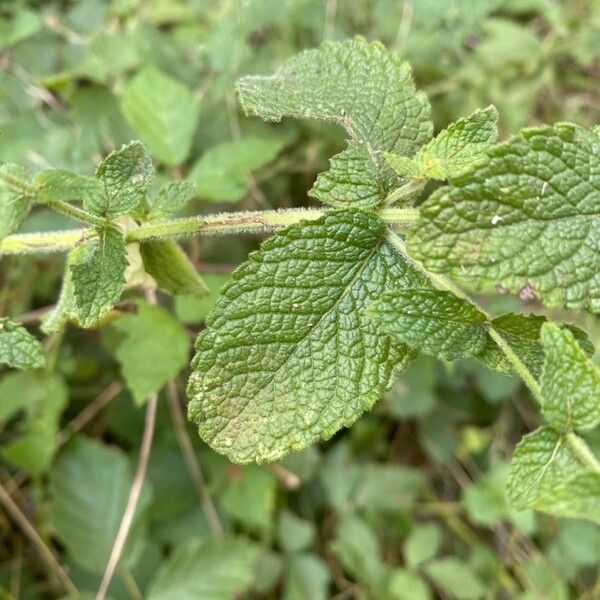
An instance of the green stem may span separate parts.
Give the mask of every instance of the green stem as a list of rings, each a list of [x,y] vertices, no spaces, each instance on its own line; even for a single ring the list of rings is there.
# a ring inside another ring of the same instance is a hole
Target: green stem
[[[571,449],[583,463],[592,469],[596,473],[600,473],[600,463],[596,457],[592,453],[589,448],[582,439],[573,432],[568,432],[565,437]]]
[[[212,235],[221,235],[247,233],[257,233],[279,229],[303,220],[316,220],[328,211],[313,209],[289,209],[281,210],[225,213],[214,215],[183,218],[159,222],[148,222],[126,232],[126,242],[138,242],[152,239],[174,237],[197,234]],[[0,255],[43,253],[68,251],[79,242],[96,236],[92,229],[75,229],[71,230],[42,233],[20,234],[8,236],[0,241]],[[418,217],[418,209],[410,209],[391,208],[381,210],[380,215],[385,222],[398,225],[413,223]]]
[[[387,236],[389,241],[405,258],[408,262],[425,275],[441,289],[449,291],[458,297],[467,301],[476,306],[487,317],[490,322],[492,321],[492,316],[476,303],[462,290],[451,281],[442,275],[430,272],[420,263],[408,254],[405,243],[398,235],[391,231],[389,231]],[[502,336],[490,323],[488,326],[488,331],[490,336],[496,343],[516,371],[530,390],[537,401],[541,405],[542,401],[541,387],[527,367]]]
[[[72,204],[59,200],[53,200],[51,201],[44,201],[43,203],[58,212],[90,225],[102,227],[108,227],[113,226],[111,222],[101,217],[96,216]]]
[[[386,206],[390,206],[400,201],[411,197],[421,191],[425,186],[427,180],[412,179],[402,186],[396,189],[386,197],[383,203]]]

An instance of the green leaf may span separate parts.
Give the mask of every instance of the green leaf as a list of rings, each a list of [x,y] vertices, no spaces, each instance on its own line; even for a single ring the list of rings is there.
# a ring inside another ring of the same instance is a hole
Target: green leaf
[[[9,164],[0,165],[0,240],[12,233],[16,230],[28,211],[34,192],[28,182],[28,175],[25,169],[17,165]]]
[[[598,157],[600,145],[597,137],[574,125],[562,123],[554,126],[526,130],[489,150],[487,162],[461,176],[451,180],[452,185],[436,191],[421,205],[421,218],[416,225],[409,240],[409,251],[431,271],[446,273],[475,289],[488,290],[498,285],[527,297],[537,296],[549,306],[562,306],[600,311],[600,192]]]
[[[147,595],[148,600],[228,600],[241,595],[249,590],[253,577],[253,568],[258,558],[258,548],[242,538],[225,537],[217,539],[197,540],[193,539],[177,549],[161,567],[151,581]]]
[[[567,517],[586,518],[600,523],[600,474],[591,468],[587,456],[590,452],[583,441],[573,433],[561,434],[548,427],[543,427],[523,437],[515,449],[507,483],[508,498],[514,507],[520,509],[531,508]]]
[[[45,366],[45,358],[43,349],[39,341],[33,336],[21,325],[13,322],[8,318],[0,318],[0,364],[5,364],[10,367],[22,369],[30,369],[41,368]]]
[[[137,404],[143,404],[151,393],[158,392],[166,382],[175,377],[188,361],[190,344],[186,331],[165,309],[138,302],[138,311],[135,315],[131,314],[125,315],[113,323],[112,327],[123,336],[116,347],[115,355],[120,364],[125,381]]]
[[[84,437],[76,436],[61,455],[50,473],[50,491],[52,498],[50,509],[50,522],[55,532],[67,548],[72,558],[81,566],[95,573],[103,573],[113,545],[127,501],[132,481],[132,465],[126,454],[115,446],[108,446]],[[149,490],[145,488],[128,540],[123,558],[124,565],[131,567],[135,562],[144,540],[146,524],[142,515],[150,499]]]
[[[43,26],[43,22],[41,15],[31,10],[21,8],[13,15],[11,19],[0,18],[0,50],[3,50],[31,37],[39,31]]]
[[[38,197],[43,201],[47,202],[58,201],[67,201],[80,200],[87,206],[93,203],[102,192],[101,184],[97,179],[62,169],[49,169],[39,172],[35,177],[33,182],[36,188]]]
[[[104,217],[108,219],[113,219],[121,215],[130,213],[142,203],[145,197],[147,188],[154,174],[154,168],[144,145],[139,142],[132,142],[113,152],[99,165],[96,171],[96,176],[100,181],[102,192],[99,196],[93,196],[88,199],[84,198],[84,208],[90,212]]]
[[[427,285],[424,277],[407,264],[385,241],[386,226],[373,215],[358,211],[341,211],[326,215],[315,221],[294,225],[273,236],[236,271],[206,321],[208,328],[199,335],[188,389],[190,419],[198,423],[200,435],[216,450],[239,462],[276,460],[289,451],[302,449],[320,438],[328,438],[343,426],[348,426],[375,403],[389,384],[395,369],[405,368],[415,353],[384,335],[378,325],[364,315],[365,307],[384,291],[399,286]]]
[[[349,206],[372,207],[379,205],[392,189],[400,184],[398,178],[381,156],[384,151],[411,156],[431,137],[430,107],[426,95],[415,90],[409,66],[379,43],[369,43],[359,37],[341,42],[326,42],[317,49],[305,51],[291,59],[271,77],[245,77],[239,80],[236,88],[242,107],[248,115],[256,115],[271,121],[278,121],[285,116],[306,119],[318,119],[336,122],[343,127],[349,138],[350,148],[331,159],[331,170],[320,175],[310,194],[325,203],[335,206]]]
[[[121,105],[122,112],[129,123],[149,148],[151,152],[159,161],[171,166],[179,165],[185,161],[189,154],[193,137],[196,131],[199,111],[199,103],[189,89],[183,84],[168,76],[152,65],[148,65],[131,80],[126,89]]]
[[[403,290],[395,290],[384,294],[368,308],[368,314],[379,323],[388,334],[396,337],[406,344],[423,352],[444,359],[454,359],[467,355],[477,355],[483,348],[486,341],[486,316],[473,305],[449,292],[439,290],[410,288]]]
[[[415,567],[433,558],[438,554],[442,541],[442,534],[439,527],[434,523],[427,523],[429,524],[418,525],[413,529],[404,544],[404,555],[407,566],[411,568]]]
[[[202,322],[210,312],[219,298],[221,288],[229,281],[231,277],[229,273],[202,273],[202,280],[210,287],[209,295],[202,297],[188,295],[175,297],[175,314],[180,321],[185,324],[194,324]]]
[[[24,371],[5,375],[0,381],[0,421],[6,421],[22,410],[26,416],[19,424],[21,433],[1,448],[1,453],[4,458],[18,468],[32,475],[44,473],[50,464],[57,446],[57,435],[60,423],[60,416],[68,401],[68,390],[61,376],[40,371]]]
[[[404,569],[395,569],[391,575],[388,586],[389,596],[391,600],[430,600],[432,596],[427,585],[420,575],[411,571]]]
[[[271,138],[267,139],[255,138],[246,138],[240,140],[222,143],[207,150],[194,166],[189,176],[197,185],[197,196],[205,200],[235,202],[242,199],[248,189],[248,174],[254,170],[258,169],[272,161],[277,155],[285,144],[286,139]]]
[[[588,358],[571,332],[552,323],[545,323],[541,330],[541,341],[546,353],[541,383],[543,400],[542,411],[546,419],[554,428],[564,431],[572,430],[583,431],[592,429],[600,424],[600,370]]]
[[[126,248],[123,235],[118,229],[109,228],[98,231],[98,238],[86,243],[86,250],[80,261],[71,265],[72,282],[75,301],[73,307],[73,314],[83,327],[91,327],[105,316],[120,298],[123,290],[125,269],[128,263],[126,255]]]
[[[425,572],[434,582],[452,598],[459,600],[476,600],[485,596],[486,592],[486,588],[469,564],[456,558],[450,557],[446,557],[431,562],[425,566]]]
[[[140,243],[140,251],[146,272],[155,279],[159,287],[175,295],[179,294],[184,295],[205,296],[209,294],[209,289],[179,244],[172,240],[156,240]]]
[[[369,464],[365,467],[354,491],[354,503],[365,511],[398,512],[405,510],[413,505],[423,484],[422,474],[418,470],[407,467],[390,465]]]
[[[495,107],[489,106],[453,123],[446,129],[442,131],[419,151],[415,158],[388,153],[384,154],[386,159],[400,177],[407,178],[426,179],[430,178],[442,180],[456,176],[471,168],[485,157],[484,151],[496,141],[498,112]]]
[[[151,203],[147,216],[149,220],[160,220],[175,216],[181,213],[196,194],[196,185],[190,181],[176,181],[162,187],[156,197]]]
[[[507,313],[492,320],[491,324],[494,328],[505,340],[537,380],[541,376],[544,354],[544,349],[540,340],[541,327],[547,322],[546,316],[530,314]],[[485,347],[478,357],[490,368],[504,374],[515,375],[513,367],[495,341],[488,336]],[[585,352],[591,356],[594,352],[594,347],[589,340],[586,333],[574,325],[564,325],[573,335]]]
[[[53,310],[44,319],[41,326],[41,330],[46,334],[60,331],[69,320],[76,320],[75,305],[76,301],[73,282],[72,267],[81,263],[85,256],[88,249],[84,243],[75,247],[68,255],[64,271],[60,295],[57,303]]]
[[[249,465],[240,473],[236,474],[222,496],[221,504],[225,512],[233,519],[252,531],[263,533],[269,532],[273,525],[277,487],[274,475],[264,468],[256,465]]]
[[[284,510],[279,514],[278,525],[278,536],[279,546],[287,552],[291,553],[298,552],[309,549],[313,544],[316,538],[316,531],[315,526],[312,522],[302,519],[289,510]]]
[[[326,563],[318,556],[311,554],[296,554],[290,559],[283,600],[326,600],[331,597],[328,592],[331,577],[329,569]]]

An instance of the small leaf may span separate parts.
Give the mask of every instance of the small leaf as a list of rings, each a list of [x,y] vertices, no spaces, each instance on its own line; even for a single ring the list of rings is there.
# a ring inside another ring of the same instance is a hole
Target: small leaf
[[[332,597],[328,594],[329,585],[331,580],[330,570],[327,565],[319,556],[312,554],[294,554],[290,560],[287,574],[285,591],[283,596],[283,600],[327,600]]]
[[[278,536],[279,546],[285,551],[290,553],[303,551],[309,549],[313,544],[316,538],[316,529],[314,523],[305,520],[299,517],[290,510],[284,510],[279,514],[278,525]]]
[[[196,185],[190,181],[177,181],[163,186],[156,197],[151,203],[148,213],[148,220],[160,220],[175,216],[181,213],[196,194]]]
[[[172,240],[157,240],[140,243],[140,251],[146,272],[155,279],[159,287],[173,294],[192,295],[201,297],[208,295],[209,289],[179,244]]]
[[[431,178],[441,180],[457,176],[469,169],[480,160],[485,158],[484,151],[496,141],[498,112],[495,107],[489,106],[453,123],[422,148],[415,158],[388,153],[384,154],[386,159],[400,177],[423,179]]]
[[[540,333],[543,325],[547,320],[546,316],[530,314],[507,313],[492,320],[491,324],[509,345],[537,380],[540,376],[544,359],[544,349],[540,341]],[[515,375],[513,367],[495,341],[488,336],[485,347],[478,357],[490,368],[504,374]],[[567,324],[563,326],[571,331],[580,346],[589,355],[594,354],[594,347],[589,340],[586,333],[576,326]]]
[[[197,183],[197,197],[207,200],[223,202],[235,202],[241,199],[246,194],[248,187],[248,174],[272,161],[285,145],[286,139],[272,138],[267,139],[255,138],[246,138],[240,140],[222,143],[207,150],[193,167],[189,177]]]
[[[369,307],[368,314],[379,323],[387,333],[396,337],[408,345],[430,355],[449,360],[468,355],[476,355],[483,349],[486,339],[486,316],[473,305],[449,292],[430,289],[414,289],[388,291]]]
[[[587,460],[582,459],[582,455],[590,452],[583,441],[573,433],[561,434],[548,427],[542,427],[524,437],[516,447],[510,468],[507,484],[508,498],[514,507],[520,509],[531,508],[567,517],[585,518],[600,522],[600,474],[590,470]]]
[[[50,522],[58,537],[67,548],[71,557],[81,566],[95,573],[103,574],[124,512],[132,482],[132,466],[130,460],[122,450],[78,435],[68,445],[52,469],[50,475],[50,492],[52,499],[50,510]],[[150,499],[149,489],[145,487],[128,539],[123,558],[123,564],[129,567],[135,562],[146,534],[146,526],[142,514]]]
[[[350,140],[350,148],[332,159],[330,170],[319,177],[310,194],[327,204],[348,207],[373,207],[379,205],[394,187],[398,187],[400,181],[381,155],[384,151],[411,156],[431,137],[430,107],[425,94],[416,91],[409,66],[379,43],[367,43],[363,38],[358,37],[342,42],[326,42],[317,49],[305,51],[292,58],[273,75],[266,77],[244,77],[238,81],[236,88],[242,106],[247,114],[259,116],[268,121],[280,121],[283,116],[305,119],[318,119],[336,122],[344,128]]]
[[[147,188],[154,174],[154,168],[145,148],[140,142],[132,142],[113,152],[99,165],[96,171],[96,176],[100,181],[102,192],[99,196],[93,196],[88,199],[84,198],[84,208],[90,212],[104,217],[108,219],[113,219],[121,215],[130,213],[138,207],[144,200]]]
[[[33,336],[21,325],[13,322],[8,318],[0,318],[0,364],[5,364],[11,367],[21,369],[30,369],[41,368],[45,366],[45,358],[43,349],[41,343]]]
[[[456,558],[450,557],[444,557],[431,562],[424,567],[426,574],[443,590],[454,599],[461,600],[476,600],[485,596],[486,592],[486,588],[480,579],[469,564]]]
[[[243,538],[223,537],[222,538],[201,540],[191,539],[184,545],[176,549],[159,569],[151,581],[147,593],[148,600],[228,600],[241,596],[248,591],[253,579],[253,571],[259,555],[259,549]]]
[[[432,596],[426,583],[419,574],[406,569],[394,569],[390,577],[388,588],[390,600],[431,600]]]
[[[600,143],[592,133],[572,124],[560,123],[553,126],[528,129],[487,151],[487,161],[451,181],[451,185],[435,191],[420,207],[421,216],[409,239],[409,252],[431,272],[443,272],[474,289],[488,291],[499,285],[528,297],[537,296],[548,306],[563,306],[575,309],[588,308],[595,312],[600,310],[600,171],[599,167]]]
[[[99,321],[110,311],[121,296],[124,282],[124,274],[127,263],[125,242],[121,232],[113,228],[100,230],[97,238],[85,244],[86,250],[79,262],[71,265],[72,282],[75,301],[73,308],[73,313],[82,327],[90,327]]]
[[[61,201],[69,201],[80,200],[87,206],[93,203],[102,192],[100,181],[92,177],[82,175],[65,170],[59,169],[48,169],[38,173],[34,179],[34,184],[36,188],[38,197],[44,202]]]
[[[365,307],[385,290],[400,286],[426,286],[426,279],[389,246],[385,239],[386,227],[375,215],[351,210],[329,213],[317,220],[292,226],[274,235],[236,271],[206,321],[207,329],[198,337],[188,390],[190,398],[189,417],[199,425],[200,435],[215,449],[238,462],[276,460],[291,450],[299,450],[321,438],[328,438],[343,426],[348,426],[375,403],[390,383],[394,372],[404,368],[415,354],[404,345],[392,340],[382,332],[378,325],[364,315]]]
[[[442,534],[439,527],[434,523],[427,523],[429,524],[418,525],[413,529],[404,544],[404,555],[407,566],[411,568],[415,567],[435,557],[440,549],[442,538]]]
[[[150,149],[151,153],[160,161],[171,166],[179,165],[185,161],[190,151],[192,140],[196,130],[199,112],[199,103],[188,88],[180,82],[168,76],[152,65],[148,65],[131,80],[126,89],[121,105],[122,112],[129,123]]]
[[[33,198],[34,192],[28,182],[28,175],[25,169],[17,165],[11,164],[0,165],[0,240],[15,231],[29,210],[30,203]]]
[[[546,353],[541,381],[543,402],[542,411],[546,419],[554,428],[564,431],[572,430],[583,431],[595,428],[600,422],[600,370],[588,358],[571,332],[552,323],[545,323],[541,330],[541,341]]]
[[[151,393],[158,392],[166,382],[175,377],[188,361],[190,342],[184,329],[168,312],[157,306],[153,306],[139,302],[137,315],[124,315],[113,323],[112,327],[123,336],[117,345],[115,354],[121,366],[124,379],[137,404],[143,404]]]

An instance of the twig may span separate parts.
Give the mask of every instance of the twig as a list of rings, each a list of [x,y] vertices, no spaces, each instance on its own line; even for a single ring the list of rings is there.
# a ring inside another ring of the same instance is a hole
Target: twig
[[[275,463],[268,465],[269,471],[270,470],[288,490],[296,490],[300,487],[302,482],[298,475],[289,470],[278,463]]]
[[[211,531],[214,536],[221,536],[224,532],[216,509],[209,492],[204,475],[195,453],[186,428],[177,388],[175,381],[168,381],[166,388],[167,400],[175,434],[196,492]]]
[[[73,434],[81,430],[86,425],[108,404],[122,391],[122,384],[119,382],[113,382],[107,387],[76,416],[68,423],[64,430],[58,434],[56,442],[58,446],[64,445]]]
[[[6,491],[3,485],[0,482],[0,502],[8,513],[23,532],[37,549],[50,571],[60,582],[68,594],[78,594],[79,592],[77,588],[50,549],[24,514]]]
[[[125,509],[101,584],[96,595],[96,600],[105,600],[110,585],[120,561],[134,518],[145,479],[151,451],[155,427],[158,398],[158,394],[154,393],[149,398],[146,411],[145,425],[141,444],[138,464]]]

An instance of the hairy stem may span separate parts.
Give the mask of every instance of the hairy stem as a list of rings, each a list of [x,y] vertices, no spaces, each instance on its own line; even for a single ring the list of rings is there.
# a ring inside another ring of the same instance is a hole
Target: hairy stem
[[[595,473],[600,473],[600,463],[583,440],[578,436],[572,432],[570,432],[565,435],[568,444],[573,452],[576,454],[579,459]]]
[[[429,272],[424,266],[409,255],[404,242],[398,235],[390,231],[387,236],[390,243],[417,269],[424,274],[441,289],[452,292],[456,296],[473,304],[491,321],[492,317],[483,308],[478,305],[462,290],[451,281],[445,277],[441,275]],[[502,336],[491,324],[488,324],[488,331],[491,337],[496,343],[513,367],[523,380],[539,404],[542,404],[542,399],[541,388],[535,378],[526,366]]]
[[[126,242],[138,242],[147,240],[199,234],[204,235],[222,235],[267,232],[280,229],[303,220],[316,220],[325,214],[328,210],[310,209],[288,209],[282,210],[225,213],[213,215],[174,219],[165,221],[145,223],[126,232]],[[10,235],[0,241],[0,256],[5,255],[30,254],[68,251],[78,243],[96,237],[95,231],[89,228],[50,232]],[[380,216],[386,223],[399,225],[413,223],[418,217],[418,209],[387,208],[381,211]]]
[[[102,227],[109,227],[113,226],[111,222],[106,219],[90,213],[72,204],[58,200],[56,200],[43,202],[48,206],[58,212],[90,225]]]

